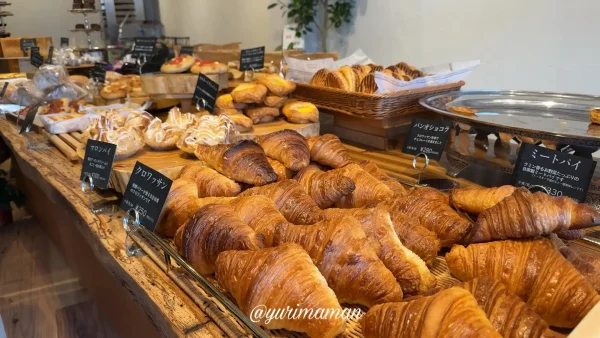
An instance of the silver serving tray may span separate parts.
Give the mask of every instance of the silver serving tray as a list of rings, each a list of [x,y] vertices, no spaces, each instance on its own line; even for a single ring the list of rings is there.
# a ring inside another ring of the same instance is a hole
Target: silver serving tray
[[[594,108],[600,108],[600,96],[506,90],[508,91],[458,91],[429,96],[420,100],[420,105],[443,115],[451,120],[473,126],[491,129],[495,132],[501,132],[574,145],[593,147],[600,147],[600,125],[592,124],[590,120],[589,111]],[[468,116],[448,111],[448,106],[462,106],[478,110],[474,116]]]

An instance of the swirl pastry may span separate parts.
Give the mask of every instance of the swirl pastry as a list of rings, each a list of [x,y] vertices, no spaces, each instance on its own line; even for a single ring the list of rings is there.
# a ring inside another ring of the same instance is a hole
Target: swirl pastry
[[[115,160],[121,160],[131,156],[141,149],[144,145],[143,137],[140,131],[136,128],[131,126],[127,127],[116,127],[105,117],[101,117],[98,119],[93,120],[89,127],[82,133],[82,141],[81,145],[78,149],[79,156],[83,157],[85,153],[85,149],[87,144],[87,140],[91,139],[109,143],[116,144],[117,148],[115,156]]]
[[[175,107],[169,111],[168,116],[165,122],[169,124],[177,126],[180,130],[185,130],[193,126],[197,123],[197,118],[193,114],[189,113],[182,113],[179,108]]]
[[[175,149],[177,148],[176,144],[183,133],[182,129],[176,125],[167,122],[163,123],[159,118],[156,118],[150,122],[145,133],[145,143],[154,150],[163,151]]]
[[[182,135],[177,143],[177,147],[188,154],[193,154],[199,144],[210,145],[214,145],[228,143],[229,135],[235,129],[230,119],[225,115],[216,116],[212,115],[206,115],[197,119],[197,122],[195,126],[186,130]]]
[[[148,126],[153,119],[152,115],[144,111],[132,111],[126,118],[125,122],[125,126],[130,127],[135,127],[142,132],[146,130]]]
[[[106,119],[113,125],[113,129],[126,126],[125,125],[126,119],[126,117],[120,114],[119,111],[115,110],[111,110],[105,114]]]

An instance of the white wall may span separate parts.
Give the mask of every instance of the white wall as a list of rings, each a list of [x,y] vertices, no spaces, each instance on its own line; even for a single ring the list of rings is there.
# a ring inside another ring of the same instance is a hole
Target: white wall
[[[596,18],[600,10],[600,1],[594,0],[506,0],[502,1],[480,0],[357,0],[357,14],[354,25],[340,34],[330,34],[329,46],[345,55],[360,47],[375,60],[383,64],[396,63],[403,60],[421,66],[447,62],[480,59],[483,65],[468,79],[468,88],[503,88],[590,93],[600,94],[600,49],[595,41],[600,29],[600,21]],[[192,42],[243,42],[243,47],[265,45],[269,48],[278,47],[283,20],[278,9],[268,11],[265,7],[274,0],[160,0],[162,17],[168,34],[190,36]],[[317,47],[316,39],[307,45]]]
[[[15,16],[6,18],[8,32],[12,33],[11,37],[32,36],[47,36],[52,37],[55,46],[60,45],[60,37],[67,37],[71,38],[70,44],[80,47],[87,47],[87,39],[85,33],[72,33],[68,30],[74,29],[76,24],[85,22],[82,14],[71,14],[68,10],[72,8],[73,0],[16,0],[10,1],[12,5],[4,9],[12,12]],[[100,24],[100,14],[89,14],[90,23],[96,23]],[[92,37],[98,42],[102,42],[100,33],[93,33]],[[99,2],[97,1],[96,7],[99,8]]]

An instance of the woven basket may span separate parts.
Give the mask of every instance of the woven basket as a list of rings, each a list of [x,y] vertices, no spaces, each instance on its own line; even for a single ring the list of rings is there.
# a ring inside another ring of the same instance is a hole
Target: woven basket
[[[350,92],[343,90],[325,87],[321,87],[304,84],[297,84],[297,88],[292,95],[295,99],[311,102],[321,109],[335,111],[354,116],[358,116],[376,119],[384,119],[412,114],[423,111],[418,99],[435,94],[459,90],[465,83],[461,80],[460,82],[411,90],[401,91],[388,94],[368,94],[356,92]]]

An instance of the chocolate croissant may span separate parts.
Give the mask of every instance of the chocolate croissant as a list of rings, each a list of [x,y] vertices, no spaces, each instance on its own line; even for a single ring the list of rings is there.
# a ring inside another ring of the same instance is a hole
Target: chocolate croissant
[[[315,162],[334,168],[340,168],[352,162],[351,159],[346,149],[338,137],[332,134],[326,134],[324,135],[312,137],[307,139],[310,150],[310,159]]]
[[[458,209],[462,210],[469,213],[477,215],[486,210],[496,205],[506,197],[512,195],[516,188],[513,186],[506,185],[499,187],[491,188],[469,189],[454,189],[450,192],[449,197],[451,205]]]
[[[449,338],[498,338],[502,337],[494,328],[471,294],[462,288],[454,287],[439,292],[433,296],[424,297],[408,302],[383,304],[372,307],[361,319],[362,332],[365,338],[378,338],[383,337],[406,338],[421,337],[434,338],[438,337]]]
[[[202,145],[198,145],[195,154],[198,158],[222,174],[233,180],[254,185],[264,185],[277,181],[277,176],[268,162],[262,148],[257,144],[252,141],[247,140],[243,140],[233,144],[222,144],[214,146]]]
[[[256,232],[264,237],[264,242],[265,246],[269,247],[273,246],[273,235],[277,227],[281,224],[287,224],[288,222],[285,218],[279,211],[276,205],[269,198],[259,195],[254,196],[240,197],[233,199],[229,204],[239,218]]]
[[[541,192],[533,194],[524,188],[518,188],[513,194],[505,198],[495,206],[480,214],[474,228],[464,241],[468,243],[474,243],[505,239],[515,239],[535,237],[569,229],[579,229],[592,226],[600,220],[600,214],[590,206],[577,203],[568,197],[553,197]]]
[[[340,174],[349,178],[354,182],[355,188],[351,193],[341,198],[335,205],[339,208],[349,208],[372,207],[381,201],[382,201],[392,198],[394,195],[393,191],[380,181],[366,172],[359,165],[352,163],[341,168],[330,171],[336,174]]]
[[[209,204],[197,210],[183,227],[180,240],[174,242],[180,245],[178,249],[186,261],[199,273],[203,275],[209,275],[213,273],[215,268],[215,262],[219,253],[229,250],[257,250],[264,247],[262,236],[258,235],[255,231],[239,219],[232,207],[227,205]]]
[[[402,184],[388,175],[375,164],[367,160],[364,161],[359,164],[365,171],[382,182],[396,194],[402,196],[407,194],[406,190]]]
[[[314,314],[324,310],[342,313],[342,309],[332,290],[328,287],[325,281],[305,251],[297,244],[289,243],[273,248],[269,248],[253,251],[227,251],[220,254],[216,261],[216,280],[232,295],[242,312],[249,316],[256,307],[263,307],[267,310],[281,310],[292,309],[300,314],[304,311],[310,311],[314,316],[307,315],[296,318],[292,316],[283,316],[275,318],[267,322],[267,316],[262,316],[257,324],[268,329],[284,329],[300,332],[304,332],[311,337],[323,337],[332,338],[345,331],[345,322],[343,316],[325,316],[321,318]]]
[[[313,225],[281,225],[276,229],[273,240],[274,245],[293,242],[301,245],[307,252],[341,303],[361,304],[368,307],[378,304],[402,300],[403,294],[401,288],[396,281],[394,276],[385,266],[371,246],[359,222],[353,217],[344,217],[328,221],[323,221]]]
[[[330,172],[324,172],[314,165],[309,165],[298,173],[294,179],[301,184],[305,192],[309,194],[318,206],[322,209],[330,207],[344,196],[350,194],[355,189],[355,185],[351,178],[345,176],[340,172],[328,171]]]
[[[488,276],[506,285],[508,292],[521,298],[551,326],[570,328],[574,328],[596,304],[600,301],[600,297],[588,281],[557,251],[547,239],[527,241],[502,241],[479,244],[472,244],[465,248],[459,245],[453,247],[446,257],[447,263],[452,275],[463,281],[467,281],[477,277]]]
[[[241,189],[240,185],[234,181],[205,166],[197,164],[190,164],[183,167],[180,173],[180,178],[188,179],[196,183],[198,190],[198,197],[233,197],[240,193]]]
[[[238,196],[249,196],[262,195],[267,197],[273,201],[280,211],[288,221],[294,224],[313,224],[319,221],[321,209],[317,206],[310,196],[305,192],[300,184],[293,180],[285,180],[280,182],[275,183],[259,187],[254,187],[243,192]]]
[[[424,261],[411,251],[405,247],[396,234],[394,230],[390,216],[388,212],[380,208],[368,209],[359,208],[357,209],[327,209],[322,212],[323,219],[333,220],[339,218],[350,215],[359,221],[366,236],[372,246],[385,266],[391,271],[401,287],[404,295],[412,295],[425,293],[436,286],[436,279],[428,269]]]
[[[310,151],[306,139],[296,131],[286,129],[258,137],[254,140],[263,148],[266,155],[279,161],[287,168],[294,171],[298,171],[307,166],[310,162]]]

